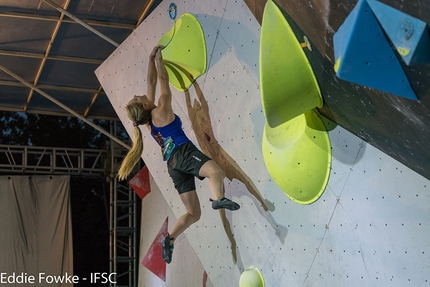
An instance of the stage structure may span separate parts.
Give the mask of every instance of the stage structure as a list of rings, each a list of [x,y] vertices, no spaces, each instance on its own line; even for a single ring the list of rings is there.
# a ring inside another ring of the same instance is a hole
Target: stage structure
[[[137,213],[137,201],[136,194],[127,182],[117,180],[116,171],[127,149],[120,145],[116,141],[110,140],[107,149],[84,149],[5,145],[0,145],[0,173],[14,175],[37,175],[70,176],[92,178],[98,178],[102,177],[109,181],[109,224],[110,248],[109,259],[110,273],[117,273],[115,279],[118,284],[110,283],[111,286],[137,286],[138,266],[138,243],[137,224],[138,220]],[[112,120],[110,131],[111,135],[117,135],[118,122]],[[139,171],[140,163],[134,171]]]
[[[118,47],[118,43],[92,26],[116,28],[116,38],[125,38],[124,33],[134,30],[147,15],[155,1],[151,0],[134,5],[139,8],[137,22],[133,24],[118,23],[86,20],[82,20],[68,11],[69,0],[62,7],[52,0],[42,0],[36,10],[42,15],[31,12],[13,13],[14,9],[27,9],[31,11],[34,3],[21,3],[16,6],[6,4],[8,12],[1,11],[0,16],[22,20],[24,26],[29,19],[48,23],[53,21],[57,23],[45,52],[34,81],[30,82],[1,64],[0,70],[14,79],[14,82],[3,81],[3,84],[20,88],[25,87],[30,89],[26,99],[27,104],[21,109],[13,107],[12,111],[24,111],[31,110],[35,113],[65,116],[75,116],[110,139],[107,149],[82,149],[28,146],[0,145],[0,170],[3,174],[26,175],[41,175],[70,176],[92,178],[104,177],[110,184],[109,220],[110,236],[109,272],[118,274],[115,278],[116,283],[110,283],[111,286],[137,286],[137,207],[136,195],[126,182],[119,182],[116,177],[116,172],[124,155],[130,147],[116,137],[118,122],[116,116],[109,112],[109,107],[103,107],[103,100],[100,96],[103,90],[100,86],[95,90],[72,87],[60,87],[53,85],[44,85],[44,88],[62,91],[63,98],[59,100],[58,95],[52,96],[42,89],[39,81],[43,74],[45,66],[51,60],[58,60],[66,63],[82,63],[88,66],[102,62],[92,57],[99,57],[102,52],[86,57],[63,57],[50,55],[52,47],[56,40],[63,41],[64,34],[60,37],[60,25],[66,23],[76,23],[82,26],[111,45]],[[64,103],[73,98],[65,94],[70,92],[80,93],[75,97],[77,102],[86,92],[92,94],[82,115]],[[89,120],[91,109],[100,115],[94,117],[109,120],[111,124],[110,131],[106,131]],[[31,58],[41,58],[37,53],[25,53],[1,50],[0,55],[5,56]],[[39,106],[36,110],[30,107],[30,98],[44,97],[43,105]],[[45,3],[60,13],[58,18],[46,16],[46,12],[53,14],[52,10],[46,9]],[[109,49],[96,41],[97,48]],[[6,99],[5,109],[9,111],[10,105]],[[109,14],[113,14],[119,10],[113,7]],[[21,102],[16,95],[14,104]],[[81,2],[76,5],[87,5],[88,3]],[[87,72],[92,73],[91,68],[86,67]],[[136,166],[136,171],[140,169],[140,164]],[[128,17],[124,12],[121,16]]]

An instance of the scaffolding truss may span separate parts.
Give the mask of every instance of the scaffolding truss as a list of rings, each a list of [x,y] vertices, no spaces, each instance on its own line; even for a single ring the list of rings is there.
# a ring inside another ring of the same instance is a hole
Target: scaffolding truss
[[[126,181],[118,181],[115,172],[128,150],[121,145],[111,139],[107,149],[86,149],[6,145],[0,143],[0,172],[5,174],[56,175],[66,175],[90,178],[105,178],[110,182],[109,217],[109,232],[110,236],[109,265],[110,278],[116,278],[110,282],[110,287],[136,287],[138,275],[138,216],[137,199],[136,194]],[[111,122],[111,132],[116,135],[118,122]],[[141,166],[139,162],[134,171],[139,170]]]
[[[110,196],[110,272],[116,274],[116,283],[111,283],[110,287],[126,287],[137,286],[138,270],[138,263],[137,265],[138,254],[137,227],[138,229],[137,218],[137,199],[136,194],[126,181],[118,181],[115,176],[113,181],[111,181]],[[116,142],[111,141],[112,146],[111,161],[113,165],[113,170],[118,170],[123,159],[128,150]],[[117,135],[116,125],[111,125],[111,134]],[[140,162],[135,168],[134,173],[140,169]]]
[[[110,219],[110,273],[116,274],[116,278],[115,283],[111,283],[111,286],[125,287],[128,286],[137,286],[137,248],[136,199],[136,195],[130,187],[123,182],[113,181],[113,188],[111,188]]]
[[[108,151],[101,149],[88,149],[66,148],[44,147],[6,145],[0,143],[0,172],[28,174],[28,173],[37,174],[68,175],[74,175],[97,178],[106,173],[104,166],[107,156]]]
[[[137,234],[138,230],[138,212],[135,192],[129,187],[127,182],[119,182],[116,176],[116,171],[121,160],[130,147],[116,137],[116,126],[119,122],[111,121],[111,133],[106,132],[87,118],[102,118],[108,120],[116,120],[117,117],[106,113],[101,115],[95,111],[101,107],[96,107],[97,101],[103,93],[101,86],[85,87],[77,84],[64,86],[60,83],[48,85],[40,83],[43,73],[47,71],[46,64],[52,61],[60,61],[70,63],[82,63],[82,71],[86,71],[89,65],[98,65],[103,62],[98,58],[82,57],[70,54],[66,56],[52,55],[51,49],[59,34],[60,28],[63,23],[77,23],[108,42],[117,48],[119,44],[92,27],[114,28],[118,30],[134,30],[148,14],[155,0],[147,0],[135,24],[128,24],[88,19],[81,19],[68,12],[69,0],[61,6],[50,0],[41,0],[39,6],[43,3],[49,5],[60,12],[59,16],[41,15],[35,13],[7,11],[0,12],[0,18],[11,18],[23,20],[46,21],[52,21],[56,24],[46,49],[44,53],[34,53],[29,50],[17,51],[6,49],[0,49],[0,55],[6,57],[36,59],[41,59],[31,82],[27,81],[28,76],[21,77],[0,64],[0,69],[15,80],[0,80],[0,86],[21,88],[26,87],[30,88],[22,107],[11,107],[9,102],[2,109],[14,111],[29,112],[30,100],[35,100],[34,92],[62,108],[54,111],[39,109],[34,106],[30,112],[44,114],[75,116],[101,133],[111,139],[107,149],[85,149],[27,146],[0,145],[0,173],[10,174],[51,175],[66,175],[90,178],[98,178],[103,177],[110,182],[109,224],[110,232],[109,271],[116,274],[115,279],[109,286],[137,286],[138,266],[137,262],[138,252]],[[83,96],[89,94],[90,99],[82,114],[60,102],[57,98],[48,94],[42,90],[59,91],[66,93],[79,93]],[[120,38],[125,34],[119,31],[116,38]],[[135,169],[140,169],[140,163]]]

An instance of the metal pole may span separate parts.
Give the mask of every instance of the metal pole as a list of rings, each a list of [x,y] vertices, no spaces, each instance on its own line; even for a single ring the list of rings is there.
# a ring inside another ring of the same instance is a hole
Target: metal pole
[[[132,148],[114,136],[107,132],[103,129],[90,121],[84,117],[74,111],[68,107],[47,94],[35,86],[12,72],[1,65],[0,64],[0,69],[2,70],[28,87],[36,91],[43,96],[49,100],[56,104],[76,117],[80,119],[89,125],[102,133],[110,138],[124,147],[128,149]]]
[[[149,10],[152,6],[155,0],[150,0],[145,7],[144,10],[140,16],[136,24],[136,27],[140,25],[140,24],[145,18],[146,17]]]
[[[43,1],[55,9],[59,11],[83,26],[94,33],[110,43],[116,47],[120,45],[105,35],[101,33],[97,30],[93,28],[83,21],[76,17],[72,14],[62,8],[62,7],[50,0],[43,0]]]

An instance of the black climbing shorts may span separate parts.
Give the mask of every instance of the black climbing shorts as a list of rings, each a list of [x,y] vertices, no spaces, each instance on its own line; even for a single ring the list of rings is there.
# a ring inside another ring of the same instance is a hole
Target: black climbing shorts
[[[194,144],[190,143],[186,143],[181,145],[175,149],[173,153],[170,157],[167,163],[168,169],[169,174],[173,181],[175,187],[180,194],[187,192],[192,191],[196,189],[195,185],[195,181],[194,176],[201,180],[205,178],[200,176],[199,177],[199,172],[204,163],[205,163],[211,159],[200,151]]]

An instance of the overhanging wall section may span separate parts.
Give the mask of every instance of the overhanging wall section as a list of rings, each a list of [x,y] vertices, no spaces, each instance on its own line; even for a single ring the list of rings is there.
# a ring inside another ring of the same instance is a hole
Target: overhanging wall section
[[[178,4],[178,17],[186,11],[195,14],[202,25],[207,43],[208,70],[186,94],[173,89],[173,109],[182,119],[186,134],[203,149],[207,140],[217,145],[216,158],[226,159],[229,179],[225,180],[227,196],[241,203],[241,210],[234,212],[227,211],[224,217],[211,209],[207,181],[196,183],[202,209],[202,219],[184,232],[214,286],[238,286],[240,274],[248,267],[254,265],[261,269],[267,286],[312,286],[319,285],[342,286],[400,286],[427,284],[430,246],[428,239],[430,182],[332,122],[329,134],[333,150],[332,167],[328,185],[322,197],[312,205],[300,205],[291,201],[273,181],[267,172],[262,155],[261,145],[265,121],[260,98],[258,54],[261,28],[244,2],[230,0],[218,1],[196,0]],[[161,37],[173,24],[167,14],[169,2],[162,2],[134,33],[99,67],[96,73],[116,111],[131,136],[133,127],[125,113],[124,106],[132,96],[146,93],[146,72],[148,55]],[[141,126],[145,148],[142,157],[167,203],[177,218],[185,211],[168,175],[166,166],[160,157],[160,150],[145,127]],[[173,261],[167,268],[173,268],[172,264],[185,264],[181,250],[174,250]],[[202,124],[209,124],[203,131],[203,142],[200,125],[189,115],[198,112]],[[264,212],[260,200],[251,191],[259,192],[270,210]],[[166,282],[164,286],[171,286],[177,282]]]

